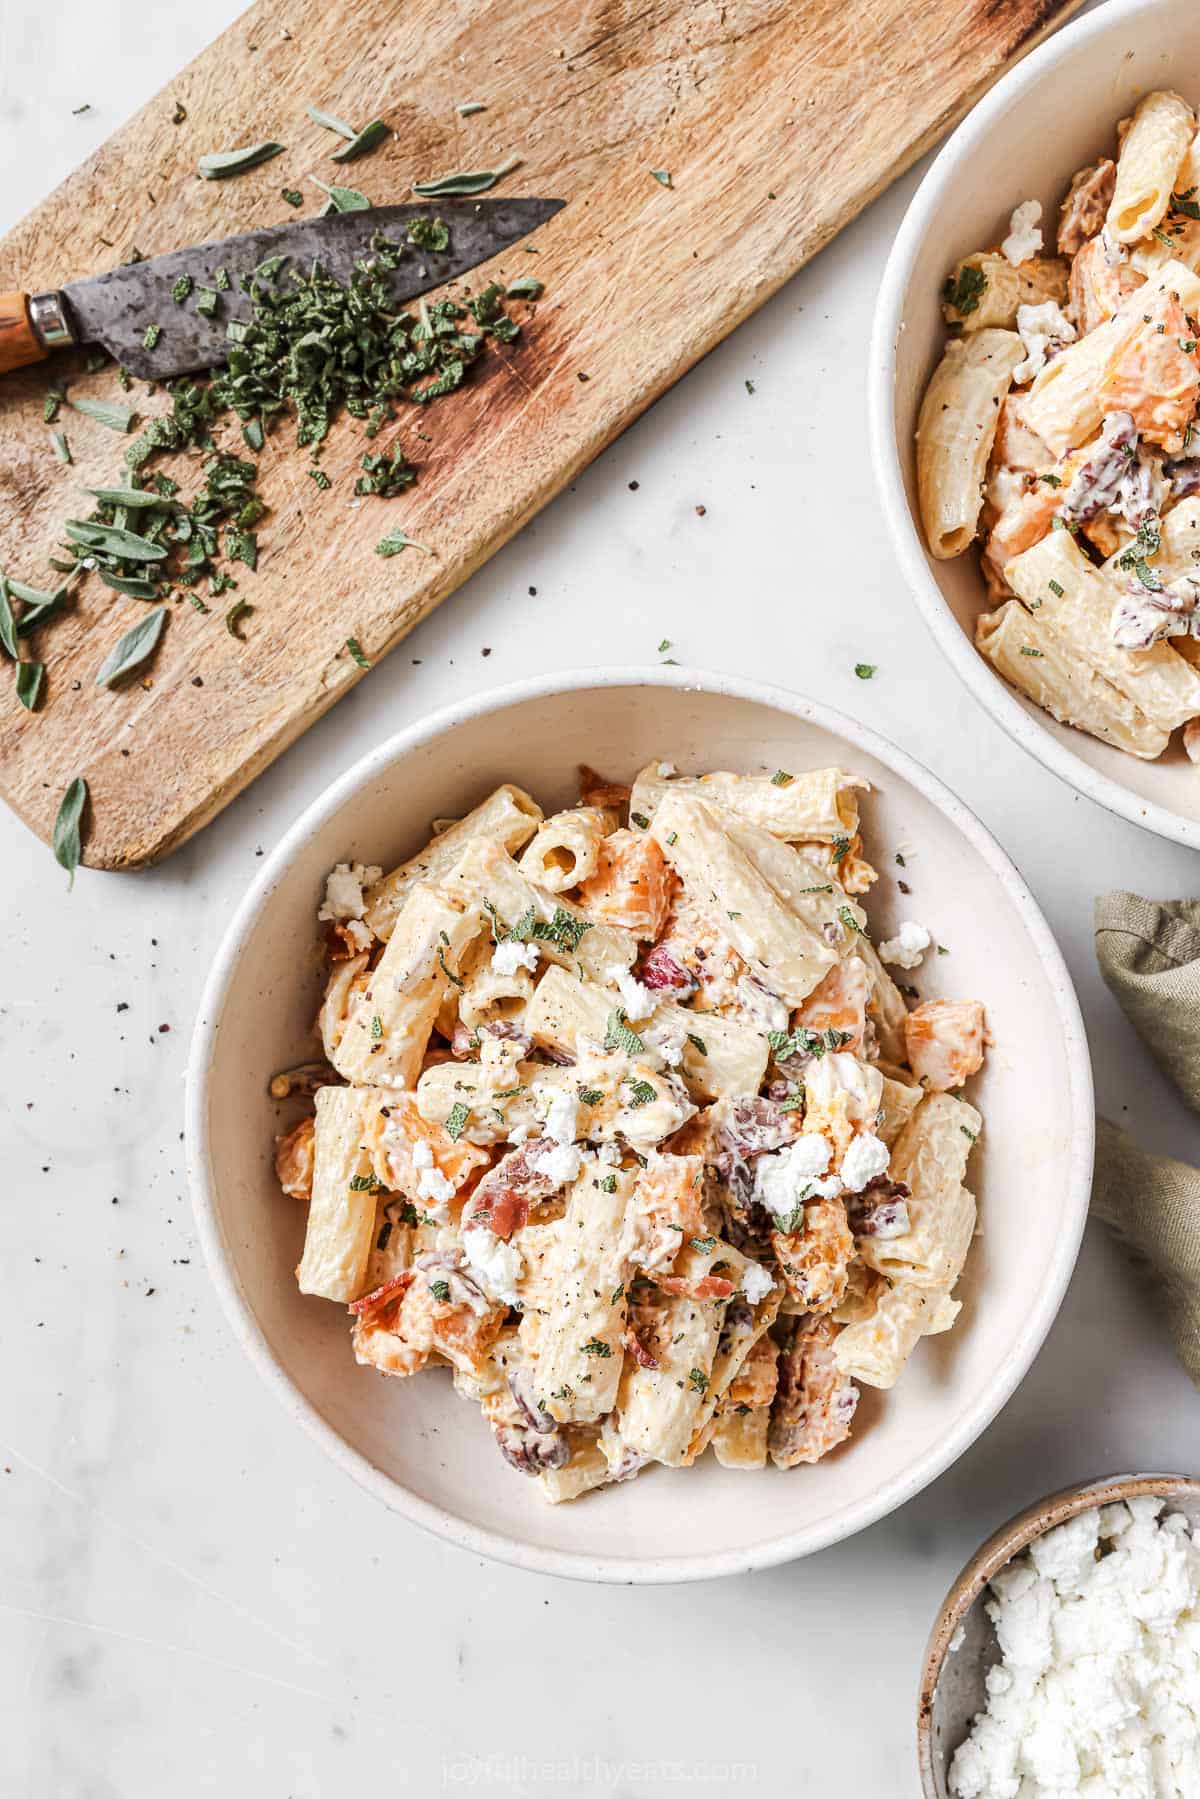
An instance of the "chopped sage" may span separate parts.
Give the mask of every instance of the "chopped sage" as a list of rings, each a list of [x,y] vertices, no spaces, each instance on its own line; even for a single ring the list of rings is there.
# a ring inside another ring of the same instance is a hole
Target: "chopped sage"
[[[461,171],[425,181],[412,184],[412,191],[422,197],[467,196],[483,193],[495,186],[503,176],[511,172],[520,164],[520,156],[512,155],[492,170]]]
[[[346,163],[355,160],[373,149],[387,136],[389,128],[382,119],[376,118],[371,121],[340,150],[334,152],[331,159],[338,163]]]
[[[354,127],[338,117],[311,104],[306,104],[305,110],[311,120],[318,125],[335,133],[348,140],[352,140],[358,135]]]
[[[673,184],[670,172],[664,169],[652,169],[651,172],[653,178],[661,185],[667,188],[671,188]]]
[[[476,101],[457,103],[455,109],[460,117],[468,117],[487,110],[486,104]]]
[[[51,433],[51,440],[55,455],[58,460],[66,464],[71,464],[73,459],[66,433],[56,431]]]
[[[390,557],[400,553],[408,547],[415,547],[427,554],[432,554],[428,547],[412,539],[399,527],[395,527],[375,545],[375,553],[384,557]]]
[[[226,152],[212,153],[201,156],[197,163],[198,172],[204,179],[224,179],[244,172],[283,152],[284,146],[268,140],[253,145]]]
[[[297,209],[303,205],[304,196],[299,190],[284,188],[281,192],[282,199],[290,206]]]
[[[225,616],[225,626],[228,633],[240,641],[245,641],[237,628],[240,621],[255,610],[254,606],[242,599],[238,599],[229,609]]]
[[[69,400],[69,404],[78,412],[120,433],[128,433],[137,416],[135,411],[115,403],[83,398]]]
[[[356,637],[350,637],[346,639],[345,646],[354,662],[361,668],[368,670],[373,666],[363,651]]]
[[[46,667],[41,661],[20,661],[15,670],[16,678],[15,683],[17,696],[21,704],[31,712],[35,710],[40,693]]]
[[[308,177],[328,196],[323,213],[338,213],[367,210],[371,210],[371,201],[359,191],[335,185],[331,186],[324,183],[314,176]]]
[[[544,291],[544,283],[531,276],[523,276],[509,286],[507,290],[507,297],[532,301],[539,299]]]

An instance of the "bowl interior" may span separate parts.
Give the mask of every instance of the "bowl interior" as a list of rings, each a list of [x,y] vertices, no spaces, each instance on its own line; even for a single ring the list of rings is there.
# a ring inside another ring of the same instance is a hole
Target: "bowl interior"
[[[1052,248],[1060,200],[1075,169],[1112,150],[1116,125],[1143,93],[1158,86],[1173,86],[1194,104],[1200,102],[1200,11],[1191,0],[1146,0],[1145,4],[1109,6],[1071,27],[1023,65],[955,134],[919,192],[904,231],[914,230],[908,274],[894,294],[878,375],[892,381],[890,351],[895,350],[890,420],[894,437],[880,452],[901,472],[909,515],[900,521],[905,559],[927,618],[965,677],[1004,726],[1045,757],[1047,740],[1029,742],[1030,722],[1057,747],[1056,772],[1092,792],[1097,774],[1120,790],[1094,796],[1151,829],[1163,826],[1143,809],[1157,807],[1185,823],[1169,833],[1200,844],[1200,778],[1179,744],[1178,732],[1162,759],[1147,763],[1063,725],[1008,686],[973,648],[974,622],[989,604],[974,550],[951,562],[937,562],[924,549],[916,500],[914,438],[921,397],[946,341],[939,296],[947,272],[959,256],[1001,241],[1013,206],[1027,197],[1041,200],[1046,243]]]
[[[992,1576],[1045,1532],[1083,1511],[1141,1494],[1164,1497],[1164,1514],[1181,1513],[1193,1528],[1200,1526],[1200,1482],[1184,1477],[1144,1474],[1092,1482],[1038,1503],[1003,1527],[981,1549],[952,1589],[931,1639],[934,1685],[927,1718],[927,1737],[922,1738],[923,1780],[928,1799],[949,1799],[948,1776],[953,1755],[967,1735],[974,1715],[986,1706],[986,1674],[1001,1657],[994,1628],[985,1610],[986,1587]]]
[[[386,749],[310,814],[264,872],[215,979],[192,1074],[192,1153],[202,1227],[226,1299],[257,1362],[334,1453],[390,1503],[450,1537],[510,1559],[616,1579],[729,1570],[804,1552],[861,1526],[914,1492],[977,1435],[1026,1368],[1056,1309],[1079,1243],[1090,1175],[1090,1085],[1074,993],[1035,905],[988,835],[947,795],[944,810],[913,783],[932,781],[913,765],[911,780],[816,718],[733,691],[699,691],[669,670],[675,685],[591,685],[478,710],[399,755]],[[871,780],[863,830],[881,873],[868,905],[877,936],[908,916],[922,920],[950,953],[928,957],[920,992],[982,997],[996,1044],[971,1093],[987,1122],[973,1165],[984,1227],[959,1290],[966,1303],[955,1331],[926,1341],[892,1395],[864,1394],[852,1445],[813,1468],[751,1479],[707,1460],[689,1472],[655,1471],[600,1495],[554,1509],[503,1463],[477,1410],[458,1400],[442,1373],[388,1380],[353,1364],[344,1311],[298,1293],[292,1274],[302,1246],[303,1210],[280,1193],[271,1171],[272,1138],[290,1119],[266,1091],[271,1072],[310,1057],[320,977],[314,920],[325,874],[337,859],[393,864],[425,842],[432,817],[458,814],[504,778],[526,785],[547,809],[574,801],[579,760],[626,779],[651,756],[672,757],[684,770],[797,768],[841,763]],[[897,894],[895,850],[903,848],[911,899]]]

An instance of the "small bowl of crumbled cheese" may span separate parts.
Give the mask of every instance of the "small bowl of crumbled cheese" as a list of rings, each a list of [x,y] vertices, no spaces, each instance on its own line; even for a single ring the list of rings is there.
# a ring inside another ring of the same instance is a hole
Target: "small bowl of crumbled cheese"
[[[952,1586],[933,1628],[922,1675],[918,1716],[918,1753],[924,1799],[1160,1799],[1196,1799],[1200,1794],[1200,1479],[1174,1475],[1129,1475],[1089,1482],[1041,1500],[1005,1525],[979,1550]]]

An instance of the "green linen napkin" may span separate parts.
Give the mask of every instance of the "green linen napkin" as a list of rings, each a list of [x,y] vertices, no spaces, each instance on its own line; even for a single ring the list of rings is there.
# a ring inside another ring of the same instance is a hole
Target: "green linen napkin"
[[[1153,902],[1122,891],[1100,897],[1094,906],[1097,954],[1103,978],[1153,1055],[1193,1108],[1200,1112],[1200,899]],[[1097,1158],[1091,1208],[1160,1278],[1166,1299],[1168,1321],[1179,1357],[1193,1382],[1200,1388],[1200,1169],[1141,1150],[1126,1133],[1104,1119],[1098,1121]]]

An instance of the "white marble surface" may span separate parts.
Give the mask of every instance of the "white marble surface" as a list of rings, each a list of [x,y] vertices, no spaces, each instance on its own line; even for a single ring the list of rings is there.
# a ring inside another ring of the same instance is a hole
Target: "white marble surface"
[[[1195,1156],[1196,1126],[1142,1052],[1096,975],[1089,924],[1092,895],[1117,884],[1160,896],[1196,890],[1196,858],[1105,815],[1018,753],[939,665],[891,566],[882,530],[856,497],[869,488],[860,366],[880,264],[915,178],[910,175],[658,406],[208,830],[158,871],[128,878],[82,873],[72,894],[45,849],[0,813],[4,974],[0,981],[0,1147],[7,1201],[0,1278],[0,1794],[6,1799],[338,1798],[357,1789],[608,1793],[643,1799],[677,1787],[691,1763],[696,1791],[912,1798],[914,1678],[932,1611],[969,1550],[1013,1509],[1059,1482],[1119,1468],[1195,1466],[1196,1396],[1175,1364],[1152,1297],[1099,1228],[1091,1228],[1063,1312],[1037,1364],[999,1420],[955,1468],[897,1515],[824,1555],[763,1575],[681,1589],[592,1590],[467,1558],[375,1507],[288,1422],[236,1349],[198,1256],[182,1168],[181,1086],[188,1032],[212,949],[261,852],[334,775],[400,722],[520,673],[651,657],[665,635],[680,659],[789,683],[866,716],[955,786],[1008,848],[1040,897],[1077,980],[1095,1055],[1100,1102],[1148,1143]],[[0,18],[0,219],[14,220],[239,10],[234,0],[133,9],[128,0],[7,1]],[[852,673],[862,659],[880,665],[869,686]]]

